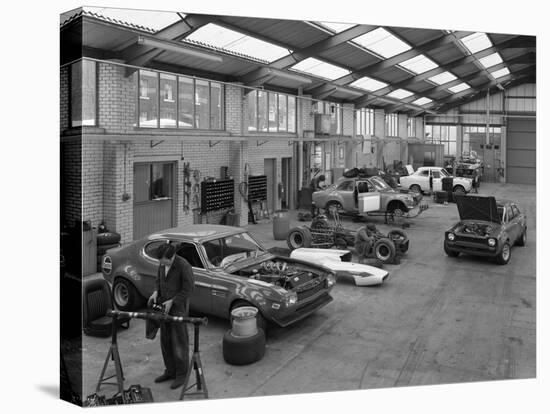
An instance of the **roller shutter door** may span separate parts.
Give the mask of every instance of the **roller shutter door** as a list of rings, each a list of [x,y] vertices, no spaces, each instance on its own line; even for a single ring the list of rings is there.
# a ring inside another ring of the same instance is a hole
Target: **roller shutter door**
[[[508,119],[507,132],[506,161],[507,183],[528,184],[536,184],[536,123],[535,119],[520,118]]]

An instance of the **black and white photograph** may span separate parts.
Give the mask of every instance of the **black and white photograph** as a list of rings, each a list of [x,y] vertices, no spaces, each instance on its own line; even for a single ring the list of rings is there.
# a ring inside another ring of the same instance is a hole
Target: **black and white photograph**
[[[369,4],[343,17],[329,11],[353,5],[323,2],[288,10],[216,7],[198,3],[107,2],[55,9],[58,53],[51,83],[58,82],[58,100],[51,101],[50,115],[58,129],[46,136],[55,155],[54,233],[51,239],[55,272],[46,275],[58,295],[56,312],[59,316],[58,329],[49,329],[58,353],[41,358],[57,360],[59,385],[42,385],[37,388],[64,406],[96,407],[117,405],[169,409],[222,411],[242,404],[241,410],[326,410],[322,402],[332,400],[331,413],[352,396],[350,410],[380,410],[385,404],[369,405],[370,397],[405,404],[412,392],[422,394],[438,412],[455,412],[447,405],[501,407],[514,396],[514,387],[538,387],[545,348],[541,347],[540,282],[544,272],[544,165],[540,78],[544,38],[536,25],[492,24],[501,10],[471,22],[445,18],[459,3],[431,10],[433,20],[392,17],[392,5],[377,5],[388,13],[369,15]],[[34,324],[47,326],[50,311],[37,311]],[[419,15],[429,11],[420,3],[409,6]],[[36,334],[36,351],[47,340]],[[502,7],[521,7],[521,3],[503,2]],[[513,407],[523,406],[518,391]],[[410,408],[422,409],[417,398]],[[445,389],[454,390],[446,402]]]

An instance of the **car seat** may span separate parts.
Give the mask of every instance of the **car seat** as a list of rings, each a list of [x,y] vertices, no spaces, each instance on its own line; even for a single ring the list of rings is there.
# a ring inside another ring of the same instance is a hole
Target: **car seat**
[[[102,337],[107,337],[111,335],[113,319],[105,314],[110,309],[114,309],[113,302],[111,294],[111,290],[107,281],[101,278],[95,278],[83,281],[83,330],[86,335]],[[129,329],[130,318],[120,316],[117,320],[117,329],[121,326]]]

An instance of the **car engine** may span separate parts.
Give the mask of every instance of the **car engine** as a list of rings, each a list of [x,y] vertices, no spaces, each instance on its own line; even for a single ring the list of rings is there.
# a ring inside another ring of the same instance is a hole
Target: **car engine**
[[[257,265],[242,269],[239,272],[240,275],[272,284],[283,288],[289,290],[308,282],[317,277],[317,275],[309,271],[302,269],[295,265],[279,260],[269,260]]]
[[[457,229],[457,231],[467,235],[474,235],[484,237],[488,237],[493,230],[492,226],[487,224],[473,223],[466,223]]]

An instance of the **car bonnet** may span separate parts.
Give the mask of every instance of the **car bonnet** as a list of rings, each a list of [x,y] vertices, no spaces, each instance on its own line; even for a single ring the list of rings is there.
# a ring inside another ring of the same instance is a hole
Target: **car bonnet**
[[[492,222],[500,224],[501,220],[497,208],[497,203],[495,197],[488,197],[468,195],[464,196],[460,195],[455,195],[456,202],[460,217],[461,220],[476,220]]]

